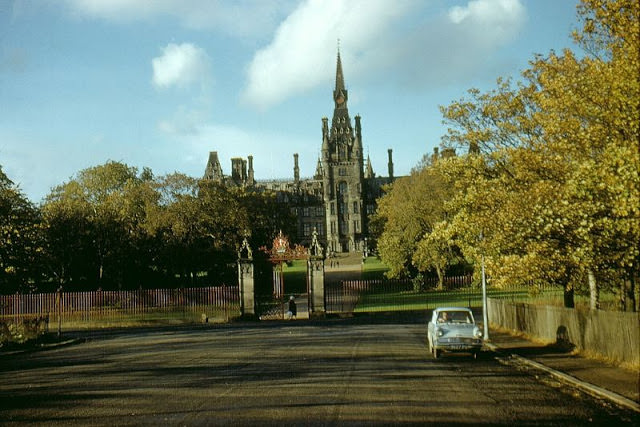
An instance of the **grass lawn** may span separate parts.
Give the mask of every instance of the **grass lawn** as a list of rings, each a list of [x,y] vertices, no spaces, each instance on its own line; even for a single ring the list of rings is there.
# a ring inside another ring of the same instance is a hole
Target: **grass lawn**
[[[293,260],[290,265],[284,264],[283,268],[284,276],[284,289],[286,294],[301,294],[307,292],[307,281],[306,277],[307,271],[307,260]]]
[[[477,288],[462,288],[457,290],[443,291],[428,291],[420,292],[410,291],[388,292],[370,292],[363,294],[356,308],[355,312],[365,312],[432,309],[438,307],[447,306],[480,307],[482,303],[482,290]],[[501,289],[489,288],[487,292],[489,298],[501,298],[513,301],[524,301],[531,302],[532,299],[527,288]],[[550,298],[557,299],[558,295],[562,297],[562,290],[549,292],[534,299]]]
[[[384,273],[390,269],[377,257],[369,257],[364,260],[362,272],[362,280],[380,280],[384,278]]]

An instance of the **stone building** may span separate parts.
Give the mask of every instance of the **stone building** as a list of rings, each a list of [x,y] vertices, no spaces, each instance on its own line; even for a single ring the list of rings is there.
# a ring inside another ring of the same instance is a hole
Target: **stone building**
[[[231,158],[231,176],[224,174],[216,151],[211,152],[206,167],[204,178],[220,182],[226,185],[252,187],[259,191],[274,191],[279,202],[288,204],[296,214],[298,221],[298,241],[306,247],[310,242],[314,228],[321,242],[327,249],[328,253],[367,252],[368,216],[375,211],[376,199],[382,195],[382,186],[394,181],[392,151],[388,149],[388,177],[377,177],[373,170],[369,157],[364,160],[361,121],[360,115],[355,115],[353,125],[348,110],[348,92],[345,85],[340,55],[338,51],[336,70],[335,88],[333,92],[334,110],[330,125],[327,117],[322,118],[322,134],[321,153],[313,178],[301,179],[298,163],[298,154],[294,154],[293,180],[255,180],[253,166],[253,156],[248,156],[247,160],[240,158]]]

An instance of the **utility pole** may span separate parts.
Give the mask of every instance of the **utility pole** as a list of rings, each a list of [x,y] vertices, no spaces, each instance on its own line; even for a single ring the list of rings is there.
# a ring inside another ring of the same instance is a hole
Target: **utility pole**
[[[487,304],[486,278],[485,273],[485,268],[484,255],[482,255],[481,260],[481,265],[482,287],[483,312],[484,341],[490,341],[489,334]]]

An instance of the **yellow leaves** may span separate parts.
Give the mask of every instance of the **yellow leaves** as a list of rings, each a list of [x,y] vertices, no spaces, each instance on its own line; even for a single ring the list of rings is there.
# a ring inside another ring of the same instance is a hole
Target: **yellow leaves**
[[[415,206],[387,221],[392,230],[420,232],[417,244],[413,261],[422,268],[439,261],[439,251],[456,244],[470,260],[485,256],[496,282],[519,282],[536,279],[567,284],[576,279],[571,273],[625,266],[621,275],[637,271],[640,236],[640,119],[640,59],[639,2],[628,0],[583,0],[578,12],[585,20],[585,28],[575,36],[584,46],[593,48],[592,55],[578,57],[570,50],[536,57],[523,75],[525,82],[514,87],[508,79],[498,80],[496,89],[483,94],[475,88],[468,92],[468,97],[441,109],[448,130],[442,139],[443,145],[461,150],[462,156],[437,162],[433,167],[451,187],[452,195],[443,202],[447,219],[430,223],[431,231],[425,234],[419,226],[411,228],[408,212],[428,212],[423,207],[403,203],[402,198],[417,200],[411,186],[393,188],[397,195],[380,204],[382,214],[391,215],[398,206]],[[388,251],[394,246],[388,240]]]

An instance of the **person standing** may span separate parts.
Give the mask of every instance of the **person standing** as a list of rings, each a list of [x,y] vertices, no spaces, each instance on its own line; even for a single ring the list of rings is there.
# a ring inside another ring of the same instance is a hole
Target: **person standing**
[[[297,318],[297,309],[294,296],[293,295],[289,297],[288,310],[288,314],[290,319],[293,318]]]

